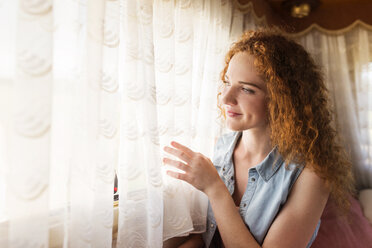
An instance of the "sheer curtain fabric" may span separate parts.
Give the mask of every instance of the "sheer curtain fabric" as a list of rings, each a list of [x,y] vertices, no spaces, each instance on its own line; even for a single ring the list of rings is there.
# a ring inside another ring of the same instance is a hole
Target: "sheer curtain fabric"
[[[224,130],[217,118],[217,92],[220,72],[223,65],[223,57],[232,40],[243,31],[243,14],[235,9],[230,1],[194,0],[167,1],[163,0],[95,0],[44,0],[32,1],[0,1],[0,17],[1,23],[0,56],[0,188],[0,247],[46,247],[54,245],[68,247],[162,247],[163,241],[173,237],[204,230],[207,202],[206,196],[189,185],[165,176],[161,159],[164,155],[162,147],[175,140],[211,158],[215,140]],[[113,237],[113,188],[115,171],[117,169],[119,181],[118,233]]]

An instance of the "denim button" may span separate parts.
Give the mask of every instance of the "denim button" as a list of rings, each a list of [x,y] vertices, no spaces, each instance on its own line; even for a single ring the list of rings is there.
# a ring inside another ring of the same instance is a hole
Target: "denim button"
[[[254,182],[256,179],[254,178],[250,179]]]
[[[245,203],[244,202],[243,207],[246,207],[247,204]]]
[[[209,227],[214,228],[214,224],[213,223],[209,225],[211,226]]]
[[[225,171],[227,169],[224,168],[221,170]]]
[[[231,176],[231,180],[235,179],[234,178],[234,176]]]

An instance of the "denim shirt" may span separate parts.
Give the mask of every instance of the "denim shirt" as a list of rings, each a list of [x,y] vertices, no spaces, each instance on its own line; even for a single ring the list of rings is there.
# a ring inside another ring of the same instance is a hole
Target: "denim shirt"
[[[303,166],[297,166],[294,164],[289,164],[288,169],[285,168],[285,164],[282,157],[278,154],[276,149],[274,148],[261,163],[249,169],[247,186],[241,201],[239,209],[240,214],[246,225],[257,242],[261,245],[270,227],[278,213],[286,201],[290,191],[293,185],[303,169]],[[212,161],[222,179],[231,195],[233,194],[235,185],[234,176],[234,167],[232,157],[235,146],[242,132],[231,132],[220,137],[217,142],[214,149],[214,153]],[[207,222],[206,232],[202,234],[206,247],[209,247],[216,230],[217,226],[211,206],[208,203]],[[309,248],[317,235],[320,224],[320,219],[312,237],[307,246]]]

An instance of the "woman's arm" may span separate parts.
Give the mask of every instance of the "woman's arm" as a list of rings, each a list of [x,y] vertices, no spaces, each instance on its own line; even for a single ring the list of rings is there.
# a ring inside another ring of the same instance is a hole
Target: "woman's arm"
[[[219,230],[223,243],[226,248],[232,247],[236,248],[243,247],[260,247],[260,246],[247,228],[244,222],[239,213],[236,209],[235,204],[229,192],[221,180],[221,182],[219,185],[205,192],[208,196]]]
[[[293,187],[286,203],[271,226],[265,239],[262,247],[306,247],[313,234],[327,202],[330,191],[326,186],[323,180],[314,172],[307,168],[305,168],[300,175]]]
[[[312,236],[326,204],[329,195],[329,191],[322,180],[313,172],[309,169],[305,168],[297,180],[286,203],[271,226],[264,240],[262,247],[282,247],[291,248],[306,247]],[[236,210],[233,200],[225,186],[221,184],[207,193],[225,247],[260,247],[249,231],[246,227],[240,215]]]
[[[200,153],[196,153],[185,147],[173,141],[172,144],[177,150],[166,146],[165,151],[174,155],[186,162],[186,164],[179,161],[164,158],[164,162],[184,171],[186,173],[180,173],[168,171],[169,175],[187,182],[207,194],[225,247],[260,247],[246,226],[236,208],[233,200],[225,185],[219,176],[211,161]],[[322,180],[313,172],[305,168],[294,185],[286,203],[272,224],[264,240],[263,247],[306,247],[315,229],[327,201],[329,195],[329,191]]]

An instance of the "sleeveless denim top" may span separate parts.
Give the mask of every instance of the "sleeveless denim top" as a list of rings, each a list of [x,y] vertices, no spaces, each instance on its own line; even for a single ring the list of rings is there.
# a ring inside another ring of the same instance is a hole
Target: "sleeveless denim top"
[[[291,164],[287,170],[283,159],[274,148],[261,163],[249,169],[247,186],[241,201],[239,209],[240,214],[246,225],[257,242],[261,245],[270,227],[281,208],[285,203],[292,187],[298,177],[302,171],[304,167]],[[242,132],[231,132],[220,137],[217,142],[214,149],[214,153],[212,161],[222,179],[231,195],[233,194],[235,185],[234,176],[234,168],[232,158],[233,152],[238,139],[242,134]],[[206,231],[203,236],[206,247],[210,247],[214,235],[216,231],[217,226],[211,206],[208,203],[207,224]],[[320,224],[320,219],[312,237],[307,246],[309,248],[317,235]]]

